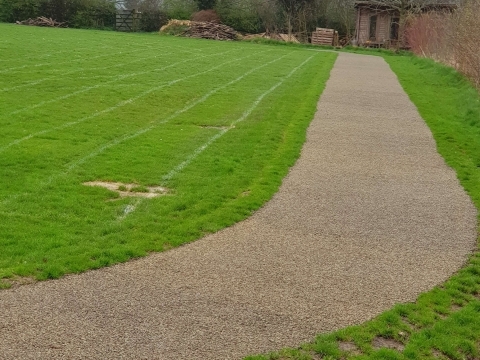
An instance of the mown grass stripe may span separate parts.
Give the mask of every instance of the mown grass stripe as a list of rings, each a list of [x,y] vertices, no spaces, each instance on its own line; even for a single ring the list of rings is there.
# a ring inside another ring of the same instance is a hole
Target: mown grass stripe
[[[288,53],[280,57],[268,62],[248,71],[235,79],[226,84],[212,90],[199,99],[184,107],[165,119],[157,122],[156,124],[143,128],[132,134],[128,134],[115,139],[67,166],[66,170],[49,177],[48,180],[38,185],[38,187],[34,190],[38,191],[50,185],[60,177],[68,175],[71,171],[92,158],[97,156],[105,151],[118,145],[126,141],[133,139],[150,131],[159,125],[164,124],[172,120],[181,114],[190,110],[210,97],[214,94],[240,81],[247,76],[288,56]],[[160,86],[156,88],[150,89],[135,98],[130,99],[121,103],[121,106],[131,103],[140,98],[162,87],[165,87],[186,79],[201,75],[215,70],[230,63],[244,60],[259,53],[249,55],[225,62],[202,72],[191,75],[185,78],[175,80],[168,84]],[[31,193],[23,193],[9,196],[3,200],[0,204],[5,206],[15,200],[19,197],[28,195]],[[52,130],[44,130],[41,134],[75,125],[80,121],[73,123],[65,124]],[[119,107],[114,107],[105,110],[114,111]],[[40,134],[35,135],[25,138],[26,141]],[[89,118],[96,117],[96,113]],[[0,153],[3,149],[4,148],[0,148]],[[88,119],[82,119],[84,122]]]
[[[57,63],[47,62],[49,63],[33,64],[28,64],[16,67],[8,68],[9,69],[0,70],[0,73],[9,73],[9,72],[22,70],[29,67],[36,68],[44,66],[50,66],[54,65],[56,66],[64,64],[69,64],[73,62],[85,61],[85,58],[81,57],[83,58],[69,60]],[[88,61],[101,58],[114,56],[115,55],[124,54],[125,52],[124,52],[120,51],[112,54],[103,54],[88,58],[87,62]],[[128,51],[130,52],[126,52],[127,53],[133,53],[136,51]]]
[[[136,63],[146,61],[153,58],[161,57],[165,57],[173,54],[175,52],[162,52],[162,53],[134,59],[130,61],[102,67],[82,68],[64,72],[63,73],[59,73],[53,76],[43,78],[29,82],[24,84],[18,85],[12,87],[0,89],[0,92],[8,92],[13,90],[17,90],[25,87],[34,86],[49,80],[56,80],[63,77],[77,73],[86,71],[99,70],[103,70],[117,68]],[[97,75],[99,76],[94,76],[84,77],[87,79],[95,79],[103,77],[112,77],[119,78],[123,75]],[[77,77],[77,79],[83,79],[83,77]]]
[[[279,87],[296,72],[313,58],[313,55],[300,64],[273,86],[259,96],[249,108],[243,113],[241,117],[232,122],[229,127],[222,129],[205,143],[198,148],[183,161],[168,173],[162,177],[161,186],[167,186],[168,181],[170,180],[185,168],[210,146],[224,135],[230,130],[234,128],[236,124],[242,122],[249,117],[252,112],[254,111],[264,98],[273,92]],[[128,205],[119,220],[123,220],[130,214],[134,212],[144,199],[136,199],[135,204],[133,205]]]
[[[73,92],[50,100],[40,102],[36,104],[14,111],[9,114],[10,116],[18,114],[22,112],[31,110],[47,105],[70,98],[70,97],[84,93],[89,91],[95,89],[115,83],[115,82],[133,77],[166,70],[166,69],[180,65],[195,60],[202,58],[221,55],[231,52],[236,50],[231,50],[218,54],[213,54],[203,55],[198,57],[185,59],[168,65],[160,68],[156,68],[152,70],[138,72],[134,73],[117,75],[115,79],[95,85],[86,87],[82,89]]]
[[[81,123],[114,111],[124,106],[132,103],[143,97],[144,97],[153,92],[169,86],[171,86],[185,80],[211,72],[231,63],[241,61],[247,58],[258,54],[258,53],[239,58],[225,62],[201,72],[181,78],[176,79],[161,85],[153,87],[132,98],[122,101],[113,106],[75,121],[71,122],[52,128],[33,133],[12,142],[0,148],[0,154],[11,147],[38,136],[47,134],[53,131],[64,129]],[[175,63],[163,68],[165,69],[179,64],[180,63]],[[224,54],[235,50],[213,55],[215,56]],[[185,111],[180,111],[174,116],[176,116]],[[211,55],[205,55],[204,57],[213,56]],[[193,61],[197,59],[189,59]],[[192,106],[187,108],[190,109]]]
[[[233,129],[235,125],[239,123],[244,121],[257,107],[260,103],[265,97],[273,92],[302,67],[314,57],[312,56],[306,60],[296,67],[288,74],[273,86],[265,92],[260,95],[255,101],[252,106],[247,109],[242,115],[241,117],[232,122],[230,126],[222,130],[211,138],[203,145],[197,149],[196,149],[194,153],[188,156],[187,159],[180,164],[163,177],[161,184],[166,186],[168,181],[172,179],[175,176],[187,166],[214,142],[221,137],[226,134],[229,130]]]

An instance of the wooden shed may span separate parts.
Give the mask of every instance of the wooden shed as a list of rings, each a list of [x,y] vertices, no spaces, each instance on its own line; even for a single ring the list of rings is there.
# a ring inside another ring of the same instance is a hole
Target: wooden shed
[[[355,1],[356,17],[356,29],[355,40],[356,44],[361,46],[384,47],[395,46],[399,40],[400,22],[400,11],[389,5],[387,1],[374,0],[370,1]],[[457,0],[431,0],[427,3],[424,3],[421,8],[415,10],[419,12],[434,11],[450,11],[457,7]]]

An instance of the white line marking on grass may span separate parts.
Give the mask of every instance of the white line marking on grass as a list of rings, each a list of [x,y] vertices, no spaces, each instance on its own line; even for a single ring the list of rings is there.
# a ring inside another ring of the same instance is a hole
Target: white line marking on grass
[[[170,180],[179,173],[192,162],[213,143],[227,133],[227,132],[235,127],[235,125],[247,119],[267,95],[271,94],[296,72],[314,57],[311,56],[295,68],[280,81],[258,97],[254,102],[251,107],[244,112],[241,117],[234,121],[232,123],[228,128],[223,129],[208,140],[208,141],[198,148],[181,163],[164,176],[163,175],[161,184],[165,185],[166,182]],[[138,199],[134,205],[127,205],[128,211],[124,211],[123,215],[116,220],[120,221],[124,220],[129,214],[133,213],[144,199]]]
[[[205,150],[215,141],[221,137],[228,132],[232,128],[228,128],[224,129],[212,137],[204,144],[195,150],[192,154],[187,157],[187,159],[178,165],[167,174],[162,177],[162,183],[167,182],[180,172]]]
[[[158,126],[166,123],[170,121],[208,99],[211,96],[217,92],[240,81],[253,72],[280,60],[287,55],[281,57],[248,71],[239,77],[222,86],[216,88],[209,92],[204,96],[172,114],[165,119],[157,122],[132,134],[125,135],[115,139],[75,162],[70,165],[67,169],[67,173],[79,165],[96,156],[102,153],[106,150],[115,146],[123,142],[137,137],[152,130]],[[250,55],[243,58],[233,60],[223,63],[201,73],[188,76],[192,77],[200,75],[214,70],[229,63],[242,60],[253,55]]]
[[[248,71],[234,80],[211,91],[200,99],[178,111],[166,119],[159,121],[155,124],[140,130],[130,135],[125,135],[106,144],[80,159],[70,164],[65,171],[56,174],[49,177],[48,180],[38,185],[37,192],[44,187],[49,185],[60,177],[68,175],[71,171],[88,160],[102,153],[106,150],[115,146],[123,142],[137,137],[155,128],[159,125],[166,123],[178,115],[187,111],[200,103],[205,101],[209,97],[219,91],[239,81],[253,72],[280,60],[289,54],[283,56]],[[276,85],[261,96],[253,105],[257,106],[261,99],[279,86],[297,70],[313,57],[313,55],[296,68]],[[22,195],[29,195],[29,193],[24,193],[12,195],[0,202],[0,205],[5,205],[14,200]],[[246,58],[258,54],[253,54],[242,58],[226,62],[222,64],[203,72],[203,73],[207,72],[231,62],[240,61]],[[246,118],[251,112],[253,109],[244,113],[241,118],[232,123],[232,126]],[[141,200],[140,198],[138,204],[133,207],[127,214],[124,214],[124,218],[135,210]],[[221,132],[226,131],[230,130],[228,128],[221,131]],[[211,143],[224,134],[221,135],[214,139]],[[204,150],[203,148],[196,156]],[[189,163],[194,159],[192,158]],[[187,164],[181,168],[184,168]]]
[[[95,85],[87,87],[59,97],[53,99],[40,102],[34,105],[28,106],[10,113],[9,116],[18,114],[22,112],[31,110],[50,104],[60,101],[64,100],[73,96],[77,95],[111,84],[116,82],[122,80],[133,77],[150,73],[162,71],[180,64],[207,57],[221,55],[235,50],[231,50],[226,52],[218,54],[203,55],[199,57],[182,60],[163,67],[145,71],[138,72],[127,74],[118,75],[112,80]]]
[[[108,113],[133,102],[155,91],[175,84],[182,81],[213,71],[230,63],[240,61],[257,54],[257,53],[242,58],[238,58],[223,63],[204,71],[171,81],[167,83],[154,87],[132,98],[122,101],[111,107],[82,118],[78,120],[55,127],[30,134],[22,138],[16,140],[0,148],[0,153],[13,146],[17,145],[34,137],[45,134],[50,132],[67,128],[97,117],[104,114]],[[214,55],[221,55],[232,51],[230,51]],[[177,113],[173,114],[176,116],[182,112]],[[212,55],[206,55],[201,57],[207,57]],[[186,111],[195,105],[193,105],[184,111]],[[261,52],[268,52],[269,50]]]
[[[37,64],[28,64],[17,67],[10,68],[2,70],[0,70],[0,73],[6,73],[11,71],[24,69],[30,67],[39,67],[43,66],[54,65],[56,66],[62,64],[86,60],[86,58],[82,57],[83,58],[68,60],[69,61],[57,62],[53,62]],[[91,60],[96,59],[103,57],[112,56],[125,53],[132,53],[136,51],[132,51],[126,52],[121,51],[116,53],[110,54],[105,54],[92,57],[89,57],[87,60]]]
[[[77,47],[73,49],[56,51],[55,52],[45,53],[42,52],[40,56],[36,56],[33,54],[29,53],[28,55],[34,55],[32,56],[27,58],[25,57],[21,60],[29,60],[36,61],[40,59],[53,56],[57,56],[57,55],[70,52],[73,55],[75,55],[75,52],[79,52],[85,50],[91,50],[92,48],[91,46],[88,46],[84,47]],[[100,49],[100,50],[104,51],[107,49],[116,49],[115,47],[109,46],[105,46]],[[52,51],[54,50],[53,48]]]
[[[154,55],[150,56],[136,59],[128,62],[112,65],[101,67],[86,68],[82,68],[61,73],[57,74],[53,76],[47,77],[33,81],[23,84],[7,88],[0,89],[0,92],[3,92],[15,90],[25,87],[30,86],[34,86],[43,82],[60,78],[65,76],[84,71],[92,71],[110,69],[124,66],[150,59],[164,56]],[[112,78],[120,76],[118,75],[96,75],[98,76],[82,77],[79,78],[86,79],[93,79],[105,77],[109,77]],[[171,52],[169,53],[164,53],[160,54],[166,56],[172,54]]]
[[[252,106],[243,113],[241,117],[234,121],[232,123],[229,127],[221,130],[221,131],[211,138],[203,145],[197,149],[184,161],[172,170],[162,178],[162,184],[171,179],[180,172],[187,166],[200,154],[209,146],[215,141],[221,137],[229,131],[235,127],[235,125],[243,121],[251,115],[251,114],[265,97],[274,91],[280,86],[297,71],[314,57],[310,57],[294,69],[280,81],[258,97],[255,101]]]
[[[174,52],[164,52],[164,50],[173,50],[177,48],[186,53],[191,53],[197,55],[199,54],[195,52],[183,49],[178,46],[170,46],[168,47],[163,47],[161,53],[146,57],[135,59],[131,61],[123,63],[112,65],[100,67],[82,68],[60,73],[56,74],[53,76],[35,80],[27,83],[7,88],[0,89],[0,92],[3,92],[15,90],[30,86],[34,86],[48,80],[52,80],[69,75],[80,72],[85,71],[93,71],[109,69],[128,65],[146,60],[157,57],[162,58],[165,56],[171,55]],[[106,75],[97,75],[99,76],[84,77],[87,79],[91,79],[105,77],[115,77],[119,75],[104,76]],[[124,54],[134,53],[135,51],[125,52]]]
[[[134,212],[139,204],[141,203],[141,199],[136,199],[138,200],[135,200],[134,204],[129,204],[124,208],[123,213],[117,220],[120,221],[124,220],[129,214]]]
[[[67,168],[65,172],[60,175],[65,175],[80,165],[84,163],[88,160],[104,152],[104,151],[130,139],[137,137],[153,129],[156,126],[149,126],[151,127],[144,128],[140,130],[133,134],[125,135],[121,137],[117,138],[110,142],[104,145],[92,152],[80,159],[70,164]],[[58,175],[53,177],[56,178]]]
[[[239,81],[249,74],[274,62],[278,61],[288,55],[288,54],[281,57],[247,72],[236,79],[211,91],[206,95],[194,102],[177,111],[166,119],[157,122],[153,125],[142,129],[132,134],[122,136],[104,145],[80,159],[70,164],[65,171],[56,174],[49,177],[47,181],[39,184],[36,190],[37,192],[41,189],[49,185],[58,178],[66,175],[71,171],[88,160],[102,153],[106,150],[123,142],[137,137],[145,133],[162,124],[166,123],[182,113],[187,111],[202,102],[215,93],[232,84]],[[17,140],[0,149],[0,152],[13,145],[29,139],[37,135],[44,134],[51,131],[73,125],[79,121],[67,124],[66,124],[56,128],[39,132]],[[247,58],[259,54],[255,53],[244,57],[228,61],[197,74],[188,76],[192,77],[212,71],[232,62],[241,61]],[[5,205],[23,195],[30,195],[27,193],[18,193],[20,194],[10,195],[0,202],[0,205]],[[102,111],[104,112],[117,107],[113,107]],[[260,53],[271,51],[271,50],[261,51]],[[132,98],[124,102],[131,102]]]

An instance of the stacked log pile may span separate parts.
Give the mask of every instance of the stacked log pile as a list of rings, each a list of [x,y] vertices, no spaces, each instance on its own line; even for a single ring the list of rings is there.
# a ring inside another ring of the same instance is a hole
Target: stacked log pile
[[[22,21],[16,21],[16,24],[21,25],[39,26],[46,27],[67,27],[66,23],[56,21],[51,18],[42,17],[38,17],[34,19],[29,19]]]
[[[293,34],[291,35],[280,33],[269,33],[271,34],[264,33],[261,33],[257,34],[248,34],[244,36],[243,37],[244,40],[250,40],[263,38],[264,39],[268,39],[287,42],[300,43],[300,42]]]
[[[219,40],[237,40],[241,37],[234,29],[226,25],[214,22],[202,22],[183,20],[171,20],[159,30],[162,32],[174,35],[181,36]]]
[[[198,22],[192,21],[189,28],[186,32],[187,36],[195,38],[199,38],[219,40],[237,40],[238,36],[237,32],[232,28],[226,25],[212,22]]]
[[[315,45],[330,45],[330,46],[334,45],[334,40],[336,33],[334,29],[318,28],[316,28],[316,31],[312,33],[312,36],[311,43]]]

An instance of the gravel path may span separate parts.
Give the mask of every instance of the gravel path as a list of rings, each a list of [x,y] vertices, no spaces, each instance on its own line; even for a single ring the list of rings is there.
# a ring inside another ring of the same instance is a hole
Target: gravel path
[[[398,302],[412,301],[422,292],[445,280],[463,264],[475,246],[476,228],[476,210],[458,182],[454,173],[437,153],[431,133],[400,86],[395,76],[382,58],[349,54],[340,54],[319,104],[300,158],[273,199],[248,220],[183,247],[117,266],[0,292],[0,359],[237,359],[249,354],[297,345],[319,333],[367,320]]]

